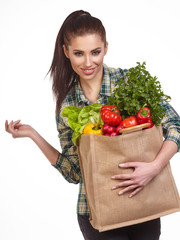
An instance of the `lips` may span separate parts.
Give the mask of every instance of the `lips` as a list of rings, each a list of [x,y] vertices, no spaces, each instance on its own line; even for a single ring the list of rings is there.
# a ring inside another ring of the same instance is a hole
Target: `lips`
[[[81,70],[82,70],[84,74],[89,75],[91,75],[93,72],[94,74],[95,68],[91,68],[87,69],[85,68],[81,68]]]

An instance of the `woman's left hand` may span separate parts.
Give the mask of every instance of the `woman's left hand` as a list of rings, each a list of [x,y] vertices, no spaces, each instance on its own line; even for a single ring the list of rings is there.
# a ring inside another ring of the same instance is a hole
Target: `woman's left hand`
[[[131,173],[124,174],[120,174],[112,176],[112,179],[117,180],[124,180],[119,183],[113,186],[112,189],[123,188],[119,193],[119,195],[121,195],[129,191],[132,191],[129,196],[130,197],[132,197],[143,189],[158,173],[159,171],[152,162],[148,163],[142,162],[125,162],[127,163],[120,164],[119,167],[124,168],[134,168],[134,171]]]

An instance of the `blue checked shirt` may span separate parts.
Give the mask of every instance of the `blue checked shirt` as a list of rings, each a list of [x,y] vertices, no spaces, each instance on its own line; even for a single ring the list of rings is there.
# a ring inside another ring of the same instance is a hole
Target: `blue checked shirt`
[[[79,184],[79,193],[77,207],[77,213],[81,215],[89,215],[84,186],[82,179],[77,151],[77,147],[73,145],[72,138],[73,130],[69,127],[67,123],[67,119],[60,116],[60,114],[56,116],[57,128],[59,133],[59,137],[62,151],[59,155],[56,165],[54,167],[59,170],[66,180],[71,183]],[[163,105],[166,109],[166,114],[162,121],[163,132],[165,140],[172,140],[178,145],[178,149],[180,149],[180,119],[178,115],[172,107],[168,103],[163,103]],[[103,79],[102,86],[97,99],[97,103],[99,103],[103,105],[107,103],[108,98],[112,93],[115,87],[115,83],[119,77],[125,77],[127,70],[123,70],[119,68],[110,68],[104,65]],[[61,110],[66,107],[74,105],[74,106],[82,108],[88,105],[92,104],[85,96],[77,79],[75,85],[65,98],[62,104]]]

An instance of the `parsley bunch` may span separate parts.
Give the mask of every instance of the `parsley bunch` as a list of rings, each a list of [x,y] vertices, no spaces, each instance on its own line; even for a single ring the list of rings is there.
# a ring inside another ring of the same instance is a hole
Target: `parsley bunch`
[[[162,105],[162,101],[167,102],[172,98],[169,96],[164,94],[161,88],[161,85],[159,81],[157,81],[157,77],[152,77],[145,67],[146,63],[144,61],[141,65],[138,61],[137,66],[133,68],[130,68],[126,76],[126,81],[123,76],[117,81],[115,90],[108,100],[108,104],[117,106],[121,113],[123,119],[134,115],[136,116],[141,107],[146,103],[151,112],[151,118],[154,125],[159,125],[165,113],[165,109]]]

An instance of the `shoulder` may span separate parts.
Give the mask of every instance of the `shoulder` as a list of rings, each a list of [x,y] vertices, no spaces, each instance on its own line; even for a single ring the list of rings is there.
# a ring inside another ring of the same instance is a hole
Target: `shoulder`
[[[110,67],[105,64],[104,65],[104,76],[109,76],[111,80],[112,79],[116,80],[119,79],[121,77],[125,78],[126,76],[127,71],[128,73],[128,69],[124,69],[119,67],[118,68]]]
[[[71,89],[66,96],[62,103],[61,108],[61,112],[62,110],[62,109],[68,106],[72,106],[75,105],[76,100],[75,87],[72,87]]]
[[[71,106],[75,106],[76,104],[76,100],[75,89],[73,86],[66,96],[63,101],[61,105],[60,111],[57,111],[56,109],[56,123],[59,125],[64,125],[68,126],[67,122],[67,118],[66,117],[62,117],[61,114],[62,110],[67,107]]]

